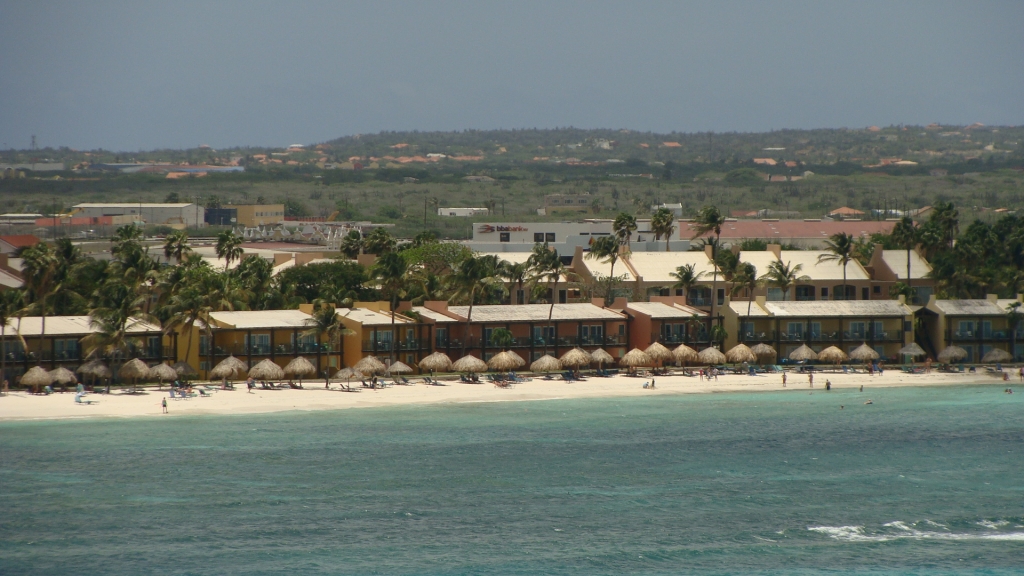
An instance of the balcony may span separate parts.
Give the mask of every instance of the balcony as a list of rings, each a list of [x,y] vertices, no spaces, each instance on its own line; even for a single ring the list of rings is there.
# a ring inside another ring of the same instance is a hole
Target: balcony
[[[675,335],[675,334],[667,336],[661,334],[657,339],[657,341],[667,346],[683,344],[703,344],[710,343],[710,334],[707,332],[700,332],[693,334]]]
[[[976,342],[1002,342],[1011,341],[1012,331],[1006,330],[983,330],[981,331],[946,331],[946,338],[947,342],[965,342],[969,343]],[[1024,332],[1018,331],[1016,337],[1017,341],[1024,341]]]
[[[375,341],[368,339],[362,341],[362,350],[365,352],[373,352],[412,351],[425,350],[429,349],[429,340],[423,340],[414,338],[397,341],[385,341],[383,340]]]
[[[867,330],[869,331],[827,331],[807,333],[803,332],[770,332],[770,339],[785,342],[826,342],[830,343],[841,342],[903,342],[905,333],[901,330],[879,331]],[[743,341],[763,340],[767,333],[763,332],[753,338],[748,332]]]

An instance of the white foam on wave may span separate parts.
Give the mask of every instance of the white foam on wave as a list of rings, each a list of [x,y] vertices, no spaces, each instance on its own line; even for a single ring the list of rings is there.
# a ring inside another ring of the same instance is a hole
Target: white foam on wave
[[[1009,521],[1004,520],[996,521],[983,520],[975,523],[986,528],[994,530],[1009,524]]]
[[[809,526],[807,530],[823,534],[835,540],[851,542],[882,542],[903,539],[926,540],[974,541],[981,540],[1006,541],[1024,541],[1024,532],[990,533],[961,533],[924,531],[913,528],[901,521],[894,521],[884,525],[884,527],[897,530],[897,532],[868,534],[863,526]],[[993,529],[1009,523],[1005,521],[995,522],[982,521],[977,524]],[[938,523],[927,521],[928,524],[945,527]]]

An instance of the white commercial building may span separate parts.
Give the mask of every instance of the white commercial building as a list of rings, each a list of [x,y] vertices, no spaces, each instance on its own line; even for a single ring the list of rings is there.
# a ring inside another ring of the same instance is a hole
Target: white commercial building
[[[566,255],[573,254],[577,245],[589,251],[590,242],[596,237],[612,235],[612,220],[608,219],[589,219],[575,222],[530,222],[508,223],[474,223],[473,238],[465,244],[474,251],[483,252],[529,252],[536,243],[545,243]],[[655,241],[653,234],[649,232],[649,220],[638,220],[638,230],[631,236],[631,250],[656,251],[665,251],[665,240]],[[689,240],[675,240],[671,241],[671,251],[689,251]]]
[[[74,206],[73,216],[88,217],[115,216],[136,216],[147,224],[164,225],[184,224],[189,227],[203,226],[205,219],[205,208],[193,203],[82,203]]]
[[[487,208],[467,207],[452,207],[450,208],[438,208],[438,216],[462,217],[485,216],[489,214],[489,210]]]

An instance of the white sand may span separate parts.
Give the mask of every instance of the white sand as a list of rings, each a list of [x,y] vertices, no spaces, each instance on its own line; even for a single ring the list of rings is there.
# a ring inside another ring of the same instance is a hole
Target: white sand
[[[145,394],[88,394],[85,399],[98,401],[91,405],[76,405],[73,393],[58,393],[48,396],[32,395],[19,391],[0,398],[0,420],[21,420],[105,417],[172,417],[184,415],[262,413],[289,411],[305,411],[415,404],[516,401],[742,391],[783,391],[780,375],[747,376],[743,375],[722,375],[715,381],[700,381],[697,377],[663,376],[656,378],[656,390],[643,389],[643,384],[650,379],[620,376],[609,378],[591,377],[582,382],[547,381],[539,379],[515,385],[513,389],[500,389],[491,384],[467,384],[449,381],[446,386],[425,385],[415,378],[413,385],[374,390],[359,388],[359,392],[342,392],[334,382],[331,390],[324,390],[322,382],[306,382],[304,390],[258,390],[250,395],[242,383],[233,391],[216,391],[210,398],[169,399],[167,389],[148,388]],[[814,390],[824,391],[826,380],[831,380],[833,388],[849,388],[863,385],[865,389],[900,386],[929,386],[1003,383],[1001,379],[987,374],[957,374],[937,373],[910,375],[889,369],[882,377],[863,374],[819,373],[815,375]],[[807,376],[790,373],[786,391],[805,391],[809,389]],[[161,401],[167,397],[169,414],[161,415]],[[1013,372],[1007,386],[1023,385]]]

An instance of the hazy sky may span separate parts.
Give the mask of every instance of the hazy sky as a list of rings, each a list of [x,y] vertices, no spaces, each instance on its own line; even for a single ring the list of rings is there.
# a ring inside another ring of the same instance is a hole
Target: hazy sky
[[[453,130],[470,128],[599,127],[661,131],[764,131],[769,129],[942,123],[1024,124],[1024,1],[959,2],[829,1],[725,2],[586,1],[340,2],[203,0],[107,1],[0,0],[0,146],[27,148],[34,133],[41,145],[130,150],[170,147],[310,144],[344,135],[392,130]]]

